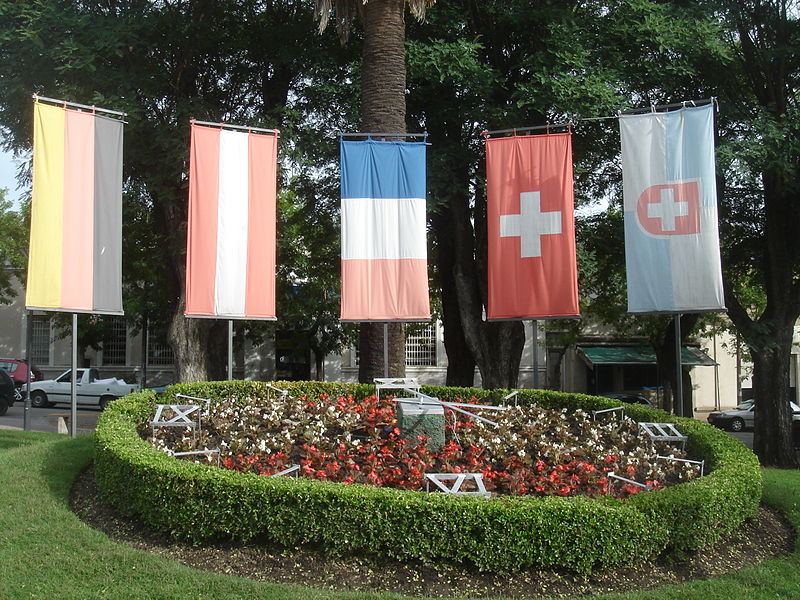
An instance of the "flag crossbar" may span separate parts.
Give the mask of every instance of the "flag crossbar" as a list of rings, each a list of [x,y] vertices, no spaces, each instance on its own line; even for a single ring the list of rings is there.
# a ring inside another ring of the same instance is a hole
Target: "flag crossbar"
[[[553,129],[570,129],[574,125],[572,121],[568,121],[569,122],[553,123],[543,125],[517,128],[486,131],[481,133],[486,137],[493,135],[498,135],[510,133],[514,134],[545,130],[548,132]]]
[[[697,100],[688,100],[679,102],[660,105],[651,105],[647,107],[631,109],[621,110],[616,115],[589,117],[575,117],[566,122],[554,123],[536,126],[516,128],[485,131],[481,132],[481,136],[488,137],[492,135],[513,134],[525,132],[569,128],[575,128],[579,122],[604,120],[611,119],[618,119],[620,115],[629,115],[663,111],[689,107],[698,107],[710,104],[717,104],[717,97],[710,97],[712,98]]]
[[[353,132],[349,133],[343,132],[339,132],[339,138],[364,137],[371,138],[373,137],[390,138],[418,138],[416,137],[428,138],[428,132],[416,133],[392,132],[393,133],[367,132]]]
[[[221,122],[209,122],[190,119],[190,123],[197,125],[216,127],[223,129],[229,129],[242,130],[250,132],[263,133],[269,133],[277,136],[279,134],[279,130],[248,126],[235,125]]]
[[[101,112],[125,117],[128,113],[97,107],[93,105],[88,105],[40,96],[33,93],[32,98],[37,102],[42,102],[51,103],[62,106],[67,106],[89,110],[96,112]]]
[[[652,105],[648,107],[633,109],[629,109],[620,111],[620,115],[642,114],[651,112],[666,111],[673,109],[685,108],[690,106],[694,107],[698,107],[710,104],[715,104],[717,100],[715,96],[710,98],[699,100],[688,100],[680,102],[661,105]]]

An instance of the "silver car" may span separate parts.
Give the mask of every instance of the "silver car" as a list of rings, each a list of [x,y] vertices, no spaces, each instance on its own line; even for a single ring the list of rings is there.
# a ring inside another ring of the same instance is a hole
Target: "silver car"
[[[714,426],[736,432],[746,429],[752,429],[754,426],[754,400],[748,400],[740,404],[732,410],[711,412],[708,417],[708,422]],[[792,412],[794,420],[800,420],[800,406],[793,402],[789,402]]]

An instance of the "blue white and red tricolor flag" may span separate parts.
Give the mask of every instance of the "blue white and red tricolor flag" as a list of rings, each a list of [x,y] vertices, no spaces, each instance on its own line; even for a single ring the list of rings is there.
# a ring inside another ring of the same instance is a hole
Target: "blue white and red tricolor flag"
[[[341,319],[347,321],[417,321],[430,319],[428,287],[426,229],[426,147],[424,142],[375,141],[342,141],[340,143],[341,159],[342,283]]]
[[[622,153],[625,237],[628,295],[628,311],[632,313],[675,313],[725,310],[722,284],[718,229],[713,126],[713,105],[687,107],[669,112],[620,115]]]

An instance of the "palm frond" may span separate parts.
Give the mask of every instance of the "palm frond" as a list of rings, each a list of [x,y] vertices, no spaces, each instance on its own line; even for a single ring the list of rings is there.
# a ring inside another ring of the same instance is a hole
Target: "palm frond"
[[[337,34],[342,42],[346,42],[349,36],[350,27],[356,16],[361,14],[361,7],[370,0],[334,0],[320,0],[315,0],[314,17],[319,23],[319,34],[326,30],[333,12]],[[418,21],[424,21],[427,8],[435,4],[436,0],[408,0],[410,12]]]
[[[314,18],[319,22],[318,33],[323,33],[326,29],[329,23],[332,12],[337,33],[342,43],[346,42],[349,36],[350,27],[357,14],[360,14],[360,7],[364,0],[334,0],[315,0]]]
[[[411,14],[419,21],[425,21],[426,10],[434,4],[435,4],[436,0],[408,0],[408,3]]]

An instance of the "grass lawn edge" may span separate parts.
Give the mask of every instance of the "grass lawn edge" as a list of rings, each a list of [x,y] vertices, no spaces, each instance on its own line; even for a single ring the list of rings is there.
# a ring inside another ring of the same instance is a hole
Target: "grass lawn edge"
[[[5,510],[0,512],[0,528],[4,533],[0,546],[0,598],[132,598],[184,599],[281,598],[398,598],[402,596],[385,593],[333,592],[304,587],[247,580],[237,577],[196,571],[172,561],[115,543],[83,523],[69,509],[69,489],[75,477],[91,458],[91,436],[82,436],[74,440],[51,434],[39,434],[2,430],[0,434],[0,494],[5,496]],[[605,599],[637,599],[700,598],[711,600],[718,598],[800,598],[800,545],[793,554],[716,579],[662,587],[654,590],[596,596]],[[800,526],[800,472],[766,469],[764,473],[764,500],[784,513],[796,529]]]

